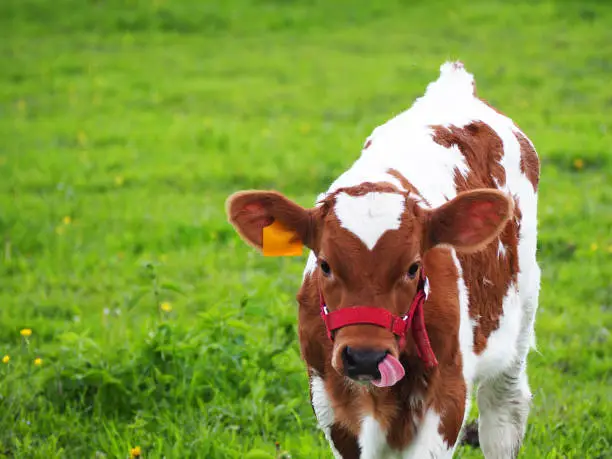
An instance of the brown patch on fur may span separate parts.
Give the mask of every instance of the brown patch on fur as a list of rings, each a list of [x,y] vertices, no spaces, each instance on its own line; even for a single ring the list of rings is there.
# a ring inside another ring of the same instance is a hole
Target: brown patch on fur
[[[325,197],[322,202],[327,204],[327,208],[331,209],[335,203],[335,199],[338,194],[345,193],[351,196],[362,196],[371,192],[390,193],[404,194],[392,184],[388,182],[364,182],[355,186],[353,186],[340,188]]]
[[[484,351],[490,333],[499,327],[499,320],[503,313],[503,298],[512,284],[516,285],[519,268],[518,261],[518,240],[520,216],[520,211],[517,200],[515,198],[515,216],[508,223],[499,237],[484,250],[471,256],[469,261],[465,255],[457,255],[464,269],[464,278],[470,293],[470,316],[478,321],[474,331],[474,352],[478,354]],[[505,247],[505,255],[498,254],[499,242]],[[489,268],[494,265],[496,269]]]
[[[499,320],[503,312],[502,303],[505,295],[512,283],[516,283],[518,271],[518,225],[517,212],[520,217],[520,210],[515,200],[515,217],[507,223],[501,235],[480,252],[469,254],[457,254],[463,269],[463,277],[469,292],[470,303],[469,308],[470,317],[475,320],[477,324],[474,330],[474,352],[480,354],[485,350],[489,335],[499,327]],[[481,122],[476,122],[461,128],[453,126],[448,128],[439,126],[435,127],[434,141],[448,148],[455,144],[465,157],[469,170],[465,177],[456,170],[455,181],[458,193],[479,188],[497,188],[504,185],[506,181],[505,171],[500,163],[503,156],[503,145],[501,140],[491,127]],[[499,242],[505,247],[505,255],[498,255]]]
[[[357,437],[340,424],[334,423],[331,427],[331,438],[337,451],[338,451],[343,459],[359,459],[360,455],[360,448],[358,442]]]
[[[520,132],[515,131],[514,133],[520,145],[521,156],[520,167],[521,172],[526,175],[527,178],[533,186],[535,192],[537,192],[539,182],[540,168],[539,160],[535,150],[527,138]]]
[[[425,199],[414,185],[404,176],[396,169],[391,168],[387,170],[387,173],[397,179],[405,190],[418,196],[427,206],[431,207],[431,204]]]
[[[441,422],[438,428],[438,431],[449,445],[453,445],[457,442],[463,421],[466,405],[467,388],[461,372],[461,365],[458,361],[455,365],[441,371],[441,377],[436,381],[439,387],[434,386],[431,390],[435,397],[433,401],[432,406],[437,413],[441,415]],[[460,354],[457,354],[456,359],[460,361]]]
[[[298,317],[298,334],[300,345],[301,355],[304,361],[324,379],[326,378],[327,368],[326,364],[328,360],[327,356],[331,354],[332,349],[332,345],[327,336],[324,325],[320,316],[319,296],[316,275],[307,275],[297,295],[298,304],[300,305]],[[301,305],[308,305],[306,308]]]
[[[437,247],[426,252],[424,262],[431,285],[436,285],[437,289],[432,289],[425,308],[425,320],[433,348],[440,363],[436,377],[432,379],[428,388],[428,393],[430,397],[427,401],[427,406],[431,406],[441,417],[439,431],[449,445],[455,445],[463,420],[467,390],[462,371],[463,364],[459,346],[460,311],[457,286],[458,274],[449,249],[441,247]]]
[[[456,144],[463,155],[470,170],[466,178],[456,171],[455,181],[458,192],[472,190],[480,188],[492,188],[496,189],[506,183],[505,171],[500,162],[503,156],[503,144],[500,138],[490,126],[482,122],[474,122],[462,128],[454,126],[447,127],[439,126],[433,126],[434,132],[433,140],[439,144],[448,148]]]

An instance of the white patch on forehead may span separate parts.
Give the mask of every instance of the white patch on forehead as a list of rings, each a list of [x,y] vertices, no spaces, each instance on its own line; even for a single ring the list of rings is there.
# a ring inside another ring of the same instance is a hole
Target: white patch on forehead
[[[387,231],[398,229],[401,223],[401,216],[405,207],[405,198],[402,194],[383,192],[371,192],[361,196],[352,196],[346,193],[339,193],[336,197],[334,211],[342,227],[350,231],[362,241],[371,251],[382,235]]]

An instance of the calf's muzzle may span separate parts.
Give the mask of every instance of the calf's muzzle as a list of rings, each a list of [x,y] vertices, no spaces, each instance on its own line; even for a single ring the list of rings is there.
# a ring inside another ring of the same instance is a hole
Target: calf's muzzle
[[[379,369],[379,365],[385,358],[388,352],[369,349],[357,349],[346,345],[342,352],[342,356],[344,371],[349,378],[359,381],[366,381],[377,380],[381,378]]]

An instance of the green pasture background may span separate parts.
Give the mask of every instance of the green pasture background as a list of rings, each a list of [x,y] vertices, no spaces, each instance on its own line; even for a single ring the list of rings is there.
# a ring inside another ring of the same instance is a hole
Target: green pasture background
[[[535,396],[522,458],[612,458],[612,3],[601,1],[449,1],[201,0],[1,0],[0,5],[0,358],[7,356],[0,365],[0,458],[126,458],[137,445],[145,458],[212,458],[275,457],[275,441],[294,458],[331,458],[328,447],[316,429],[296,336],[295,299],[305,258],[265,259],[241,242],[224,218],[224,200],[232,191],[248,188],[276,188],[306,206],[357,158],[364,140],[373,128],[409,106],[447,59],[461,59],[476,76],[479,94],[513,118],[534,141],[542,160],[539,255],[544,280],[537,326],[539,351],[530,356],[530,381]],[[479,449],[459,448],[458,458],[482,458]],[[19,335],[25,328],[33,330],[30,338]]]

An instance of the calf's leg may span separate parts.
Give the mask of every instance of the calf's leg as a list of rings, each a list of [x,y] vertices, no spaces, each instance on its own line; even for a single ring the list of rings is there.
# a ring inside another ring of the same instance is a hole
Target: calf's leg
[[[478,390],[477,396],[479,411],[479,435],[480,445],[486,459],[509,459],[518,457],[518,453],[524,436],[530,405],[531,396],[526,373],[526,364],[518,363],[495,378],[482,382]]]

